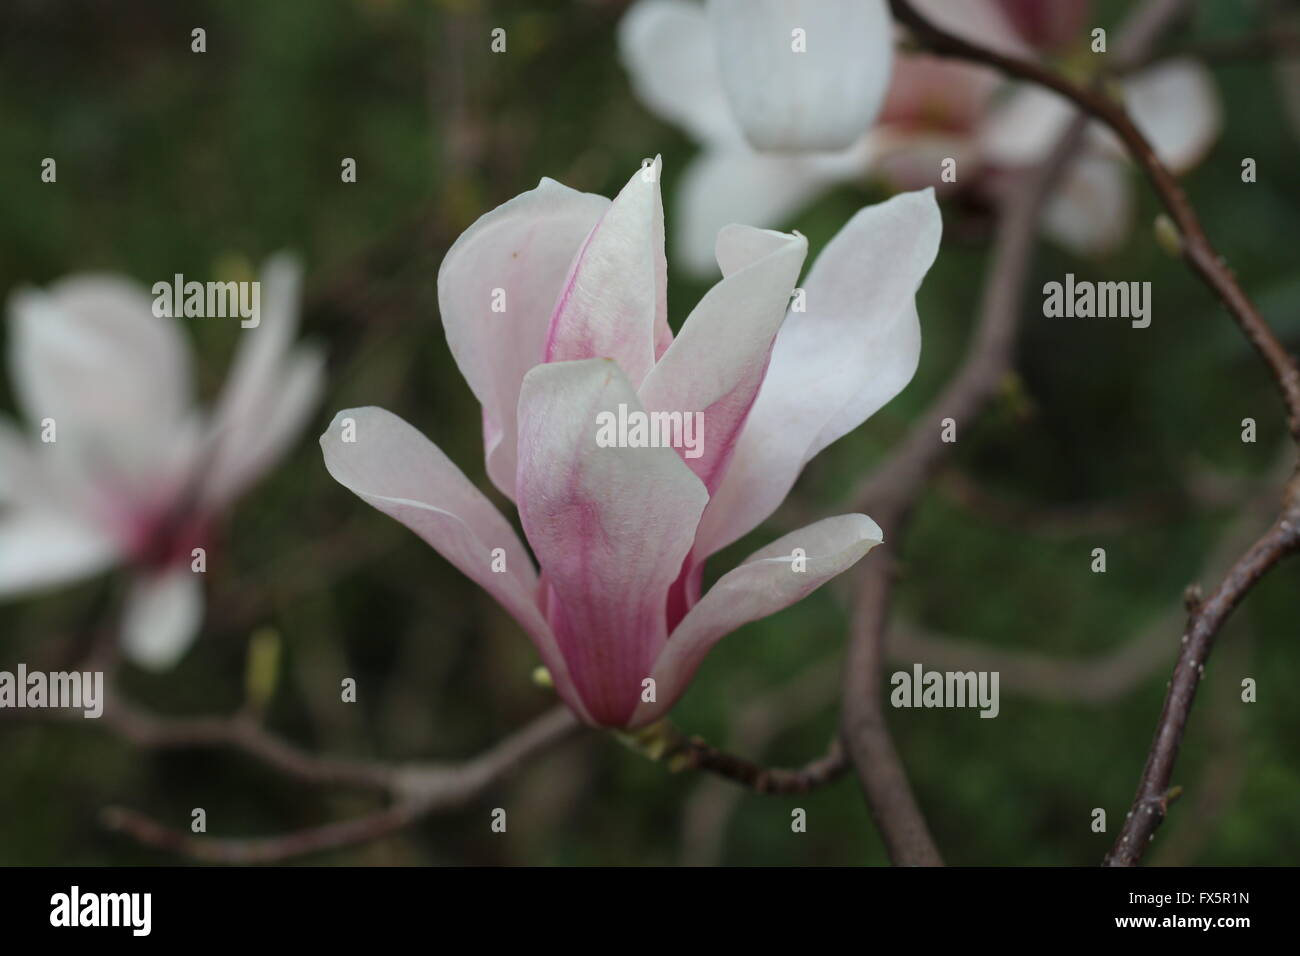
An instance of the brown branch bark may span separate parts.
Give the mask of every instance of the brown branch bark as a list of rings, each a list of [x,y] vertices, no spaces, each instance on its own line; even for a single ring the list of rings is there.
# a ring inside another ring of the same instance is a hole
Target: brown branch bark
[[[825,754],[798,768],[769,768],[714,747],[698,737],[684,738],[676,743],[672,752],[681,762],[683,769],[699,769],[708,771],[761,794],[790,794],[807,793],[833,782],[847,769],[848,761],[838,740],[833,741]]]

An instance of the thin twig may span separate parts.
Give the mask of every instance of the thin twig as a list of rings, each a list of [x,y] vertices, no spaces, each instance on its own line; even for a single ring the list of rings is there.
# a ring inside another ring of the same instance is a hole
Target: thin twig
[[[242,712],[228,717],[172,718],[159,716],[126,703],[115,693],[106,707],[101,723],[135,746],[148,750],[171,750],[216,748],[233,750],[254,759],[283,776],[313,785],[335,785],[386,792],[394,789],[396,776],[395,767],[379,763],[315,755],[292,744],[255,721],[251,714]]]
[[[760,755],[780,733],[833,706],[840,682],[840,662],[833,658],[825,658],[810,666],[793,680],[770,693],[747,703],[733,720],[727,742],[731,749]],[[690,866],[716,866],[722,856],[728,822],[746,792],[742,788],[730,786],[724,777],[703,778],[681,810],[680,864]]]
[[[575,733],[581,726],[566,707],[556,707],[483,753],[460,764],[399,766],[342,761],[305,754],[243,719],[168,722],[135,714],[124,719],[120,710],[112,725],[143,746],[165,748],[192,746],[226,746],[247,753],[288,776],[314,784],[346,784],[387,791],[393,803],[370,814],[321,826],[267,837],[237,839],[196,836],[167,827],[135,811],[111,807],[103,813],[105,825],[146,845],[202,860],[227,863],[261,863],[278,862],[311,853],[356,845],[395,832],[433,813],[462,807],[517,767]]]
[[[403,803],[389,806],[370,814],[313,828],[263,838],[224,838],[197,836],[165,826],[141,813],[121,807],[108,807],[100,814],[103,825],[111,831],[126,835],[143,845],[200,861],[241,865],[275,863],[312,854],[366,843],[395,832],[416,821],[421,814],[413,803]]]
[[[761,794],[796,794],[810,792],[835,781],[847,770],[848,761],[838,740],[833,741],[824,755],[796,768],[769,768],[710,745],[699,737],[684,737],[675,743],[671,752],[680,769],[696,769],[705,770]]]

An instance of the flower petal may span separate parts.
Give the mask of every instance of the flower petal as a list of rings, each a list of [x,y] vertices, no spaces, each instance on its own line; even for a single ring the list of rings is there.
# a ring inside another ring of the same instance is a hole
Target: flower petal
[[[888,87],[894,34],[884,0],[709,0],[708,7],[724,86],[735,115],[751,145],[760,150],[837,150],[847,148],[863,135],[877,115]]]
[[[94,526],[45,510],[15,508],[0,512],[0,599],[91,576],[108,568],[119,556],[111,539]]]
[[[611,204],[577,255],[551,317],[545,353],[547,363],[599,357],[615,359],[632,384],[638,385],[672,339],[667,320],[663,211],[660,184],[661,162],[658,158],[636,172]]]
[[[691,313],[677,338],[644,382],[639,396],[647,411],[686,415],[699,413],[698,441],[691,449],[677,448],[688,465],[711,493],[720,483],[767,369],[774,337],[786,315],[789,300],[806,254],[807,244],[804,237],[732,224],[718,234],[716,256],[725,278],[711,289]],[[667,625],[671,628],[698,598],[703,566],[695,554],[690,554],[669,596]]]
[[[1101,155],[1085,153],[1072,164],[1059,190],[1053,195],[1044,212],[1043,231],[1051,238],[1078,255],[1095,256],[1106,254],[1119,246],[1127,235],[1132,224],[1133,212],[1132,188],[1129,169],[1117,159]]]
[[[733,225],[720,233],[718,257],[726,274],[702,299],[688,317],[676,339],[648,375],[638,394],[647,412],[698,414],[703,425],[696,457],[689,457],[690,449],[678,448],[687,464],[711,492],[718,485],[765,374],[774,338],[782,323],[808,248],[805,237]]]
[[[108,275],[77,275],[57,281],[47,292],[26,289],[11,296],[10,370],[17,397],[31,423],[54,418],[60,443],[94,449],[124,470],[141,473],[160,457],[168,457],[172,432],[188,413],[191,394],[190,357],[174,319],[154,316],[152,299],[134,282]]]
[[[381,408],[364,407],[340,411],[320,439],[327,470],[334,479],[372,506],[407,526],[464,574],[493,596],[532,638],[562,697],[582,715],[583,711],[568,678],[568,671],[537,603],[538,580],[532,561],[509,522],[437,446],[404,420]],[[505,571],[493,571],[497,559],[503,559]]]
[[[968,132],[973,129],[988,107],[989,101],[1002,80],[993,69],[925,54],[899,55],[896,61],[888,93],[877,126],[895,129],[897,135],[951,134]]]
[[[8,418],[0,416],[0,503],[18,505],[31,502],[42,497],[41,490],[42,481],[38,462],[29,441]]]
[[[575,256],[610,204],[605,197],[578,192],[544,177],[535,189],[525,192],[481,217],[456,240],[441,264],[438,276],[439,307],[449,347],[460,369],[483,410],[484,443],[488,475],[500,491],[513,500],[516,465],[516,416],[519,388],[525,373],[543,360],[551,316]]]
[[[744,223],[764,228],[781,227],[828,187],[865,175],[870,158],[866,137],[847,151],[836,153],[781,156],[758,154],[741,144],[729,147],[708,148],[690,162],[677,189],[674,212],[673,262],[695,276],[716,275],[715,244],[720,231],[729,224]]]
[[[1035,164],[1047,157],[1066,130],[1075,111],[1066,99],[1055,92],[1038,86],[1023,84],[1012,90],[1008,96],[994,107],[981,126],[979,133],[981,149],[989,162],[1010,167],[1021,167]]]
[[[617,364],[607,359],[540,365],[526,376],[520,398],[520,456],[518,482],[521,521],[545,575],[547,614],[576,686],[597,724],[622,726],[636,706],[642,684],[666,640],[666,596],[689,551],[708,493],[675,451],[665,447],[600,447],[597,436],[601,413],[642,412],[635,392]]]
[[[117,541],[119,549],[129,552],[129,539],[119,533],[118,519],[127,520],[123,505],[140,496],[141,489],[127,488],[124,494],[115,490],[114,481],[118,476],[111,468],[93,466],[104,462],[96,456],[84,456],[85,449],[68,442],[43,442],[23,435],[12,423],[0,416],[0,504],[20,513],[26,511],[51,523],[51,544],[72,538],[74,550],[82,550],[74,541],[85,536],[87,553],[99,553],[95,541],[102,535]],[[179,469],[170,469],[160,453],[159,466],[144,494],[166,487],[169,475],[179,474]],[[178,465],[186,451],[187,430],[179,431],[173,443],[174,458]],[[20,555],[12,555],[19,565],[26,563]],[[69,576],[80,576],[80,572],[69,572]],[[88,559],[95,568],[98,562]]]
[[[744,624],[768,616],[803,599],[821,585],[853,565],[872,548],[881,543],[882,533],[874,521],[864,515],[850,514],[828,518],[786,535],[750,556],[742,564],[719,579],[677,626],[652,670],[656,685],[656,702],[639,704],[629,726],[636,727],[652,722],[668,711],[682,695],[707,653],[722,638]],[[802,549],[807,570],[794,571],[795,549]]]
[[[701,559],[741,537],[774,511],[790,490],[806,462],[824,447],[863,422],[910,382],[919,360],[920,330],[913,297],[937,253],[943,223],[931,189],[902,195],[859,211],[820,254],[804,284],[806,312],[792,312],[778,334],[767,375],[733,455],[733,460],[702,521],[695,550]]]
[[[709,22],[704,10],[699,4],[685,0],[637,0],[621,20],[617,29],[620,53],[637,97],[656,115],[684,129],[698,142],[735,142],[741,139],[739,127],[731,114],[717,66]]]
[[[179,661],[198,635],[202,623],[205,604],[200,574],[192,571],[188,564],[179,564],[159,573],[138,576],[133,581],[126,600],[122,625],[123,647],[128,657],[137,664],[148,669],[158,671],[169,669]]]
[[[1204,157],[1220,134],[1223,126],[1222,106],[1210,73],[1204,65],[1188,57],[1160,63],[1126,79],[1124,83],[1124,101],[1135,123],[1151,142],[1159,158],[1176,173],[1190,169]],[[1123,156],[1128,154],[1113,136],[1107,135],[1107,139]]]
[[[1137,126],[1148,137],[1162,161],[1177,173],[1192,167],[1203,157],[1222,130],[1222,108],[1209,73],[1200,63],[1184,59],[1161,63],[1123,81],[1124,100]],[[980,142],[990,162],[1011,166],[1031,165],[1045,158],[1064,132],[1075,110],[1063,96],[1041,87],[1022,85],[994,109],[980,130]],[[1108,151],[1113,158],[1127,158],[1127,151],[1116,135],[1096,121],[1089,126],[1090,143]]]
[[[214,413],[210,429],[210,466],[203,483],[204,500],[215,507],[230,502],[274,463],[298,435],[319,399],[324,383],[324,355],[318,349],[292,346],[299,321],[301,266],[291,257],[281,254],[268,261],[261,278],[264,304],[258,325],[239,331],[243,338]]]
[[[1001,78],[991,69],[923,54],[900,55],[896,60],[890,87],[879,121],[869,137],[873,170],[896,189],[915,190],[932,184],[941,191],[957,189],[956,183],[945,183],[941,174],[945,160],[953,159],[963,182],[978,177],[981,160],[975,134]]]

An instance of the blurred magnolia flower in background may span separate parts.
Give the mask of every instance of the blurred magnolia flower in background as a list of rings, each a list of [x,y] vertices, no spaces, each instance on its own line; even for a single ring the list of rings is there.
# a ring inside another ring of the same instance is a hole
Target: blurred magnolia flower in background
[[[736,220],[772,227],[783,224],[833,186],[877,174],[901,189],[933,184],[993,191],[1015,188],[1014,171],[1044,159],[1073,112],[1063,98],[1040,88],[1008,84],[993,70],[923,54],[899,54],[887,71],[894,33],[882,4],[857,0],[789,0],[783,4],[691,0],[638,0],[620,22],[619,43],[634,90],[647,108],[684,129],[702,145],[678,189],[673,251],[691,273],[713,272],[711,243],[719,227]],[[1167,61],[1124,78],[1123,95],[1135,121],[1175,173],[1189,169],[1205,155],[1221,128],[1221,109],[1208,72],[1193,60]],[[1058,52],[1084,45],[1091,3],[1088,0],[912,0],[917,9],[937,26],[1014,57]],[[1049,237],[1082,254],[1101,254],[1115,247],[1127,235],[1133,201],[1123,154],[1110,134],[1094,124],[1084,153],[1045,212],[1044,227]],[[956,160],[957,186],[940,181],[941,162]],[[806,30],[806,52],[792,48],[792,29]],[[772,115],[765,128],[757,119],[766,109]]]
[[[892,53],[890,17],[884,0],[707,0],[707,42],[711,41],[726,101],[747,142],[757,150],[775,152],[840,150],[851,146],[874,121],[888,88]]]
[[[549,179],[480,218],[455,242],[439,270],[439,302],[449,347],[482,408],[487,472],[496,487],[515,503],[540,573],[508,521],[442,452],[409,424],[378,407],[342,410],[321,438],[326,466],[334,478],[381,511],[401,521],[497,599],[532,638],[563,700],[587,723],[636,728],[660,718],[680,697],[711,646],[735,628],[791,605],[857,561],[881,539],[876,523],[859,513],[828,518],[785,536],[755,553],[701,594],[705,559],[755,528],[782,502],[808,459],[873,414],[911,379],[919,358],[921,336],[913,295],[936,254],[942,226],[932,190],[906,194],[858,212],[820,254],[802,287],[806,311],[788,308],[808,249],[804,237],[731,224],[715,237],[722,278],[698,303],[675,338],[668,327],[662,203],[658,160],[635,174],[614,201],[569,189]],[[702,415],[706,439],[698,458],[675,447],[600,447],[597,416],[620,409]]]
[[[317,402],[323,382],[323,355],[317,348],[293,346],[298,320],[300,268],[287,257],[277,256],[264,267],[261,324],[245,329],[227,381],[211,414],[195,406],[189,351],[173,319],[154,313],[155,302],[144,288],[123,277],[90,274],[64,278],[45,291],[23,289],[10,296],[9,363],[16,398],[32,429],[28,435],[0,417],[0,599],[95,574],[115,564],[129,565],[133,575],[123,611],[122,641],[129,658],[156,670],[172,666],[190,646],[202,622],[204,601],[200,574],[193,571],[194,549],[208,547],[217,515],[278,460],[300,431]]]
[[[1130,231],[1134,206],[1133,183],[1126,151],[1115,135],[1098,123],[1090,124],[1082,153],[1045,210],[1044,227],[1048,235],[1072,251],[1087,255],[1100,255],[1115,249]],[[1221,131],[1221,108],[1208,71],[1195,60],[1180,59],[1162,62],[1124,79],[1122,93],[1127,109],[1164,164],[1177,174],[1192,168],[1204,157]],[[998,172],[1026,167],[1045,160],[1076,112],[1063,97],[1039,87],[1021,85],[989,114],[978,134],[978,150],[996,178]],[[990,188],[1014,189],[1016,185],[1003,177]]]

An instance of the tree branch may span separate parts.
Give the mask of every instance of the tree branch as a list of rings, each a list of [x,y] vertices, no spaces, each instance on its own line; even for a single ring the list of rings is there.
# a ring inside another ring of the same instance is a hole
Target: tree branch
[[[671,754],[678,759],[680,769],[703,769],[761,794],[798,794],[812,791],[833,782],[841,776],[849,764],[839,740],[833,740],[825,754],[798,768],[768,768],[714,747],[698,737],[682,737],[674,744]]]
[[[885,530],[886,542],[863,564],[844,679],[842,732],[875,820],[894,863],[904,865],[941,865],[942,861],[914,797],[885,721],[882,695],[884,647],[898,551],[913,506],[951,445],[940,441],[940,422],[951,417],[961,430],[979,413],[1010,369],[1015,336],[1021,313],[1023,290],[1043,204],[1075,152],[1085,124],[1077,117],[1049,158],[1031,173],[1027,185],[1004,202],[976,329],[961,369],[898,447],[854,496]]]
[[[990,51],[940,29],[920,15],[907,0],[889,0],[894,14],[930,52],[992,66],[1004,72],[1057,91],[1088,115],[1109,127],[1123,142],[1148,179],[1180,231],[1180,251],[1185,261],[1220,299],[1270,371],[1283,402],[1292,438],[1300,443],[1300,370],[1212,245],[1185,193],[1123,107],[1098,90],[1084,88],[1040,65]],[[1209,598],[1192,606],[1177,661],[1132,808],[1106,862],[1111,865],[1132,865],[1138,862],[1163,818],[1172,794],[1169,782],[1203,669],[1220,627],[1252,587],[1277,563],[1300,547],[1300,475],[1298,471],[1286,487],[1280,516],[1235,564]],[[1132,33],[1116,45],[1117,67],[1141,61],[1144,54],[1143,43],[1130,42]],[[1135,17],[1149,44],[1158,33],[1159,16],[1145,18]],[[1166,20],[1179,12],[1175,0],[1165,0]]]
[[[1194,606],[1182,638],[1182,645],[1132,807],[1105,863],[1110,866],[1136,866],[1165,816],[1170,798],[1172,774],[1191,709],[1217,634],[1230,614],[1257,582],[1282,559],[1300,548],[1300,480],[1294,479],[1288,484],[1288,505],[1274,524],[1241,556],[1210,596]]]
[[[110,693],[100,724],[140,748],[162,751],[195,748],[223,748],[247,755],[283,776],[313,786],[338,786],[378,792],[391,801],[384,808],[354,819],[262,838],[219,838],[194,835],[167,827],[131,809],[115,807],[103,811],[105,825],[146,845],[206,861],[232,863],[278,862],[306,854],[355,845],[395,832],[430,814],[460,808],[521,765],[582,729],[568,708],[559,705],[480,755],[457,764],[401,764],[323,756],[310,753],[266,729],[247,711],[227,717],[170,718],[151,714]],[[799,768],[768,768],[688,736],[665,724],[656,756],[667,757],[674,770],[700,769],[760,793],[804,793],[835,781],[848,765],[837,743],[826,754]],[[28,720],[70,720],[69,714],[59,711],[14,711]]]
[[[276,863],[315,853],[344,848],[372,841],[397,831],[414,822],[422,815],[414,804],[404,803],[389,806],[370,814],[313,828],[262,838],[222,838],[197,836],[165,826],[142,813],[119,807],[108,807],[100,814],[104,826],[111,831],[126,835],[143,845],[201,861],[237,865]]]
[[[838,659],[825,658],[810,666],[791,681],[768,694],[748,702],[732,720],[728,736],[728,747],[751,753],[762,753],[779,734],[833,705],[840,682],[841,665]],[[721,858],[728,822],[744,793],[743,789],[727,785],[726,779],[714,776],[703,779],[683,807],[681,813],[680,864],[688,866],[715,866]],[[843,769],[847,769],[847,760],[837,743]]]
[[[146,845],[205,861],[242,864],[279,862],[302,855],[359,844],[395,832],[435,812],[460,808],[528,760],[573,735],[580,726],[567,707],[558,706],[481,754],[462,763],[403,766],[346,761],[312,756],[295,748],[242,717],[169,722],[118,708],[110,725],[141,746],[163,749],[196,746],[225,746],[251,755],[287,776],[314,784],[345,784],[387,792],[393,803],[377,811],[349,820],[268,837],[235,839],[198,836],[168,828],[137,812],[121,808],[107,808],[103,815],[105,825]]]
[[[380,763],[318,756],[299,748],[266,729],[246,712],[227,717],[171,718],[157,716],[126,703],[115,695],[106,707],[102,722],[132,744],[147,750],[170,750],[200,748],[226,748],[245,754],[284,776],[312,785],[336,785],[387,792],[395,788],[397,774],[396,767]]]
[[[989,276],[985,286],[976,330],[960,371],[890,457],[861,487],[856,497],[884,529],[887,541],[863,567],[844,679],[842,732],[871,810],[893,862],[905,865],[941,865],[942,861],[913,794],[885,721],[881,687],[885,637],[899,546],[914,505],[950,446],[940,441],[940,422],[950,417],[960,430],[979,413],[1010,369],[1026,279],[1041,211],[1050,193],[1077,152],[1086,126],[1084,113],[1075,117],[1048,158],[1030,171],[1023,187],[1003,202]],[[934,28],[901,0],[890,0],[895,18],[910,27],[931,52],[962,56],[1031,78],[1047,71],[975,47]],[[1149,0],[1127,21],[1116,44],[1124,59],[1140,57],[1184,6],[1182,0]],[[1048,85],[1058,88],[1063,81],[1053,75]]]
[[[1060,93],[1087,114],[1110,128],[1124,143],[1134,160],[1144,172],[1180,232],[1182,257],[1218,297],[1268,367],[1285,404],[1289,428],[1293,437],[1300,442],[1300,369],[1236,280],[1235,275],[1212,245],[1184,191],[1121,104],[1114,101],[1100,88],[1087,88],[1042,65],[989,50],[939,28],[916,11],[907,0],[889,0],[895,18],[906,26],[929,52],[991,66],[1011,76],[1027,80]],[[1121,41],[1116,50],[1117,67],[1141,58],[1142,52],[1135,44]]]

